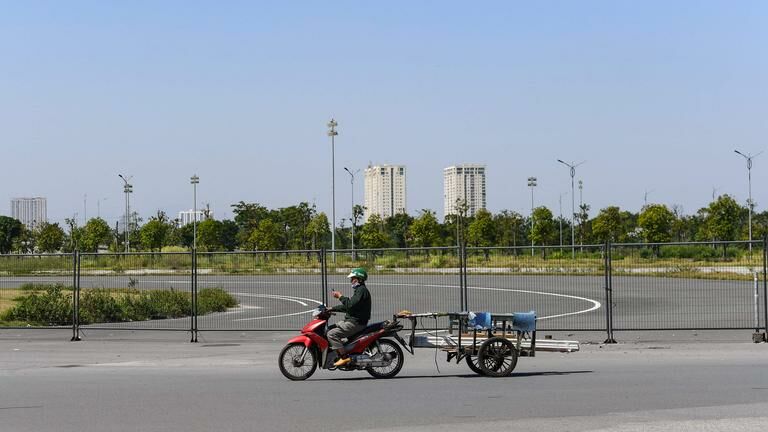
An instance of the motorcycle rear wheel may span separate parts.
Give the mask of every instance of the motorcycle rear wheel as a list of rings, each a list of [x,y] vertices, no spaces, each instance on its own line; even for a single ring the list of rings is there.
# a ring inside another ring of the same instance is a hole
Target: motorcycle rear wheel
[[[369,347],[368,351],[371,357],[378,354],[389,354],[393,356],[389,366],[369,366],[366,370],[369,374],[376,378],[391,378],[397,375],[402,368],[404,361],[403,351],[397,343],[388,339],[379,339],[378,344],[374,344]]]
[[[314,349],[305,347],[303,343],[299,342],[295,342],[287,345],[282,349],[279,355],[278,363],[281,373],[287,378],[291,380],[298,381],[305,380],[311,376],[317,368],[318,363]],[[301,359],[305,349],[307,351],[303,361]]]

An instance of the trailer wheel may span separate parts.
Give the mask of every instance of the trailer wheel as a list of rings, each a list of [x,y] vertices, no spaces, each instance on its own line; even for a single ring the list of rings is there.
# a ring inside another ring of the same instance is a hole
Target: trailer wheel
[[[486,376],[501,377],[509,376],[515,368],[518,357],[518,352],[514,345],[508,339],[500,337],[493,337],[482,343],[478,352],[478,366]]]
[[[473,355],[467,354],[465,358],[467,364],[471,370],[479,375],[485,375],[485,373],[480,366],[479,362],[479,358],[477,355]],[[498,368],[493,358],[489,357],[486,359],[486,363],[485,367],[489,369],[494,369]]]

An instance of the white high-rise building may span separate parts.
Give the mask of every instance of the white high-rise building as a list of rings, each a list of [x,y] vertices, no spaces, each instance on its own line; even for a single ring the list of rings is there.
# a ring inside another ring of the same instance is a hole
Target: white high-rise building
[[[478,210],[486,208],[486,166],[478,164],[464,164],[444,168],[444,215],[457,214],[457,202],[466,203],[467,207],[467,216],[474,216]]]
[[[183,226],[191,223],[195,220],[199,223],[204,220],[211,219],[213,218],[213,210],[199,210],[195,211],[191,209],[186,211],[180,211],[178,214],[179,226]]]
[[[32,229],[42,223],[47,222],[47,199],[43,197],[32,197],[30,198],[13,198],[11,201],[11,217],[18,220],[28,228]]]
[[[365,222],[369,219],[371,215],[377,215],[384,219],[399,213],[406,213],[407,209],[406,204],[406,170],[405,166],[399,165],[369,165],[365,172],[365,192],[364,205],[366,208],[364,216]]]

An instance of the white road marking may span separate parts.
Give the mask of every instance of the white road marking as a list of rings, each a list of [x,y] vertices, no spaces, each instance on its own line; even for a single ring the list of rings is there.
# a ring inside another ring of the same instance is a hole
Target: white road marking
[[[236,293],[234,293],[237,295],[241,295],[249,297],[257,297],[288,301],[296,302],[304,306],[310,306],[302,301],[313,302],[321,306],[322,302],[314,299],[290,296],[280,295]],[[233,321],[247,321],[267,319],[274,318],[278,318],[312,313],[315,309],[310,309],[310,310],[293,313],[269,316],[245,318],[236,319]],[[236,309],[227,313],[234,312],[238,312]]]

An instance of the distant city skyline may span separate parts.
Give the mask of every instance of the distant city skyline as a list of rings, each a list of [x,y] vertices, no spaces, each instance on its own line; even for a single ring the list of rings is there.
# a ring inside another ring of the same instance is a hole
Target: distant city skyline
[[[351,218],[348,175],[341,168],[364,169],[370,161],[408,166],[408,212],[429,208],[443,215],[442,168],[464,160],[488,165],[487,207],[493,214],[507,208],[525,215],[531,211],[527,177],[537,177],[536,204],[557,210],[560,195],[570,191],[570,175],[557,159],[588,162],[579,168],[575,180],[584,180],[583,198],[592,215],[612,204],[637,213],[646,201],[680,206],[689,215],[711,202],[713,188],[745,205],[748,195],[747,163],[734,150],[753,155],[768,148],[768,56],[762,55],[768,35],[768,3],[761,1],[727,2],[583,2],[521,3],[412,2],[315,4],[192,3],[171,0],[157,4],[68,3],[45,1],[7,3],[0,18],[0,82],[3,154],[0,200],[21,196],[47,196],[49,222],[101,214],[112,226],[124,213],[123,183],[117,173],[132,177],[131,208],[146,219],[161,210],[170,215],[194,206],[189,176],[199,174],[198,202],[210,203],[219,218],[232,218],[231,205],[241,200],[278,208],[306,201],[331,216],[330,146],[326,125],[331,117],[340,122],[336,139],[336,221]],[[768,209],[768,154],[755,158],[752,170],[752,192],[756,213]],[[363,203],[364,191],[356,182],[355,203]]]

